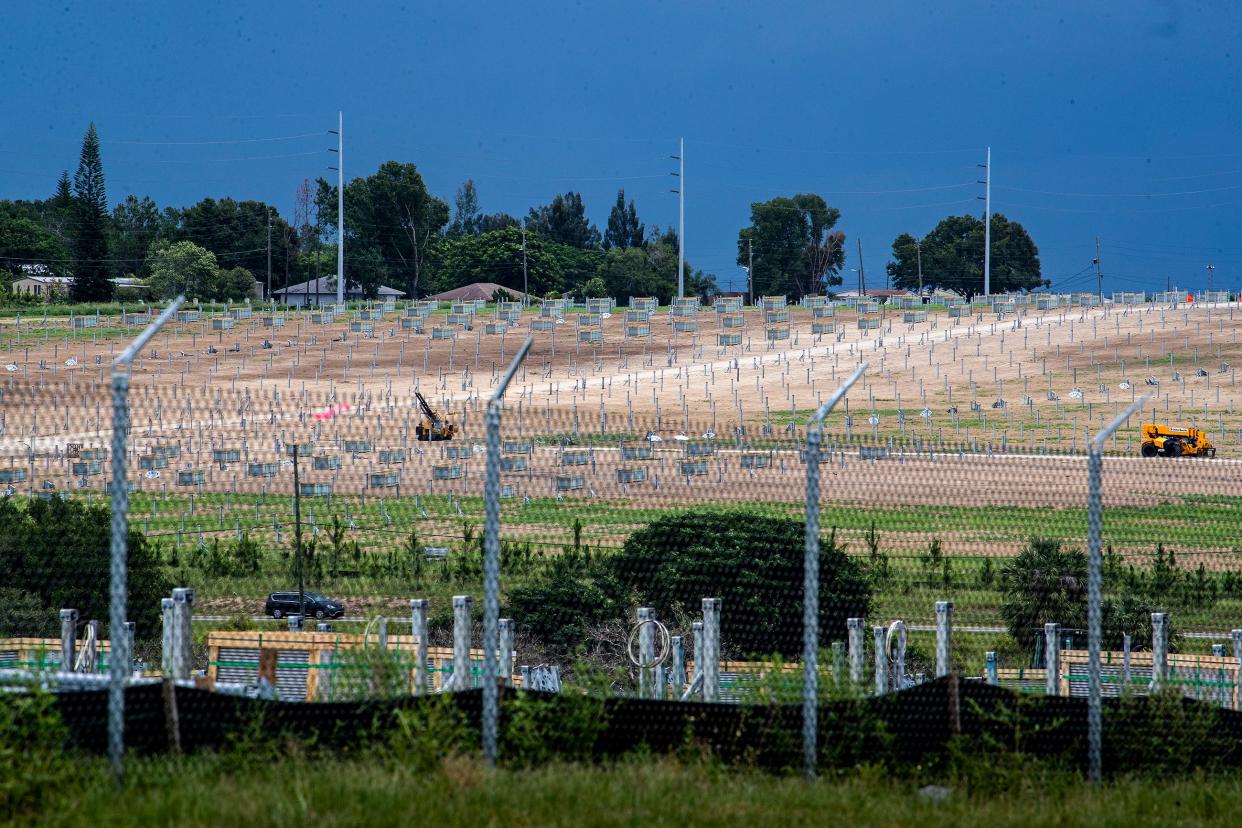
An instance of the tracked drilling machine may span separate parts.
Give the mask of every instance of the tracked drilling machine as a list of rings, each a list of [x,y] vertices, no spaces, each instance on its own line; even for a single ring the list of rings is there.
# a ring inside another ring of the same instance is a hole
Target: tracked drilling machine
[[[416,436],[419,441],[434,441],[451,440],[456,436],[457,430],[456,425],[445,420],[432,408],[421,393],[416,391],[416,397],[423,412],[424,418],[416,427]]]

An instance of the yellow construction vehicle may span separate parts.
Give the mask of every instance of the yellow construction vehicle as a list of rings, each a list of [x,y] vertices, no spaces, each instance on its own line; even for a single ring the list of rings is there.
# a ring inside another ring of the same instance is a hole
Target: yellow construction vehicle
[[[1153,423],[1141,424],[1141,454],[1145,457],[1165,456],[1170,457],[1192,456],[1207,457],[1216,457],[1216,448],[1203,430],[1194,427],[1184,428],[1173,428]]]
[[[430,406],[420,392],[416,391],[416,396],[424,415],[424,420],[416,426],[416,436],[419,441],[435,441],[450,440],[454,438],[457,432],[457,428],[455,424],[445,421]]]

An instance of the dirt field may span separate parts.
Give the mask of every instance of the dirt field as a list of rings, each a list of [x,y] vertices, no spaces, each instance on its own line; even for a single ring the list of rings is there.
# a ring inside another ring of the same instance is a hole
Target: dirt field
[[[883,313],[878,330],[860,331],[855,310],[836,309],[834,334],[813,335],[810,310],[791,308],[789,324],[766,326],[760,309],[745,309],[742,327],[725,330],[711,308],[684,319],[653,311],[649,337],[627,337],[624,308],[588,327],[575,312],[534,335],[534,346],[505,399],[504,440],[530,444],[528,456],[511,450],[504,482],[515,505],[531,499],[614,500],[636,509],[701,502],[797,502],[803,497],[802,426],[810,412],[864,359],[868,370],[828,422],[830,453],[824,466],[824,501],[873,507],[1076,508],[1085,502],[1085,461],[1060,455],[1082,453],[1085,439],[1141,394],[1153,394],[1145,416],[1206,427],[1220,449],[1216,461],[1137,459],[1137,418],[1109,443],[1106,505],[1139,507],[1197,496],[1242,497],[1242,412],[1236,412],[1239,308],[1235,306],[1144,306],[1065,309],[951,319],[944,310],[907,325],[899,309]],[[266,493],[278,498],[291,493],[290,443],[310,443],[328,470],[302,456],[300,479],[336,496],[481,495],[485,405],[496,381],[537,318],[528,312],[503,335],[485,333],[492,309],[478,314],[472,330],[450,329],[442,312],[425,320],[425,334],[403,328],[401,308],[374,321],[349,318],[317,325],[309,313],[286,312],[283,328],[267,327],[258,313],[227,331],[213,330],[213,319],[171,323],[133,363],[130,477],[142,491]],[[109,363],[138,326],[69,331],[65,321],[7,323],[0,331],[1,452],[15,491],[63,489],[102,491],[111,467],[66,456],[70,444],[105,448],[110,441]],[[449,444],[418,444],[412,431],[421,418],[414,390],[462,427],[463,439]],[[578,339],[589,330],[602,330],[603,344],[592,346]],[[623,458],[640,445],[653,448],[652,459]],[[742,345],[717,345],[725,332],[742,334]],[[169,446],[179,452],[164,464],[151,456]],[[788,340],[768,341],[767,330],[788,328]],[[674,332],[674,322],[698,324],[698,332]],[[433,339],[431,329],[455,330],[453,339]],[[879,449],[860,457],[859,441]]]

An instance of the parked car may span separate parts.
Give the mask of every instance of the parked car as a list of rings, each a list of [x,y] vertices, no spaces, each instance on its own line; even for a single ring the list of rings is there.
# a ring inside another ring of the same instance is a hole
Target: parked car
[[[344,613],[344,606],[340,602],[329,599],[321,593],[305,591],[305,616],[319,619],[330,618],[340,618]],[[300,609],[299,592],[275,592],[270,594],[265,606],[265,613],[277,619],[290,615],[297,615]]]

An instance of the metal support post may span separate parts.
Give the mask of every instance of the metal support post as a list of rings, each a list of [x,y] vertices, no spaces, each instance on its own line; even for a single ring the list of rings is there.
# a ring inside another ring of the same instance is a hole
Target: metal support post
[[[674,698],[679,698],[686,682],[685,648],[683,636],[671,636],[671,649],[672,663],[670,680],[673,687]]]
[[[60,668],[62,672],[73,672],[76,656],[76,627],[79,616],[77,609],[66,608],[60,611],[61,629],[61,661]]]
[[[848,653],[850,668],[850,681],[855,686],[862,685],[865,657],[865,619],[858,617],[847,618],[848,638]]]
[[[1044,624],[1045,640],[1045,657],[1046,695],[1051,696],[1060,695],[1060,675],[1059,652],[1060,644],[1059,640],[1060,632],[1059,623],[1049,622]]]
[[[1107,439],[1131,416],[1145,405],[1151,395],[1145,395],[1134,402],[1108,425],[1093,437],[1088,446],[1088,702],[1088,778],[1095,783],[1102,779],[1102,676],[1101,671],[1102,619],[1102,453]]]
[[[638,697],[644,699],[654,697],[653,681],[654,675],[652,668],[655,658],[655,628],[654,624],[655,616],[654,609],[647,607],[639,607],[637,613],[638,647],[639,651],[638,680]]]
[[[1152,677],[1150,687],[1151,693],[1157,693],[1164,689],[1167,682],[1168,629],[1168,614],[1163,612],[1156,612],[1151,614],[1152,626]]]
[[[174,644],[173,631],[174,627],[173,614],[173,602],[171,598],[161,598],[162,631],[161,664],[161,674],[166,679],[171,677],[173,673],[173,658]]]
[[[484,492],[484,592],[483,645],[484,656],[483,671],[482,737],[485,760],[490,766],[495,764],[497,753],[498,723],[497,648],[499,608],[500,506],[500,424],[501,402],[508,386],[529,352],[534,338],[527,337],[488,402],[486,416],[487,443],[486,472]]]
[[[469,656],[472,620],[471,616],[472,600],[469,595],[454,595],[453,600],[454,623],[453,628],[453,668],[448,680],[442,688],[455,691],[467,689],[470,685],[470,669]]]
[[[951,644],[953,603],[949,601],[939,601],[935,603],[936,619],[936,637],[935,674],[936,678],[947,676],[951,670]]]
[[[513,619],[501,618],[498,621],[499,647],[498,659],[499,663],[499,678],[505,687],[512,687],[513,650],[514,644],[514,624]]]
[[[184,301],[184,296],[179,296],[112,362],[112,440],[111,453],[112,467],[111,498],[109,634],[114,640],[119,638],[127,618],[128,488],[126,460],[129,423],[129,382],[132,360],[172,316]],[[109,761],[115,784],[119,787],[123,781],[124,725],[124,685],[128,671],[122,659],[112,658],[109,673],[107,739]]]
[[[875,672],[874,676],[875,692],[877,696],[884,695],[888,689],[888,659],[886,649],[886,629],[882,626],[873,626],[872,630],[873,636],[875,664]]]
[[[806,509],[803,598],[803,682],[802,705],[803,767],[806,778],[814,778],[817,770],[818,668],[819,626],[819,593],[820,535],[819,518],[820,483],[820,460],[823,441],[823,420],[866,370],[867,364],[863,362],[853,373],[819,408],[808,422],[806,452]]]
[[[428,603],[426,599],[412,599],[409,603],[411,611],[412,635],[415,651],[415,664],[414,691],[415,695],[425,694],[429,688],[427,669],[427,623]]]
[[[704,643],[703,650],[703,665],[701,672],[703,679],[703,699],[707,702],[714,702],[718,700],[719,688],[720,628],[721,598],[702,598]]]
[[[1242,629],[1233,629],[1231,633],[1232,651],[1234,659],[1238,662],[1238,675],[1242,677]],[[1237,710],[1242,709],[1242,687],[1238,687],[1236,682],[1233,709]]]

